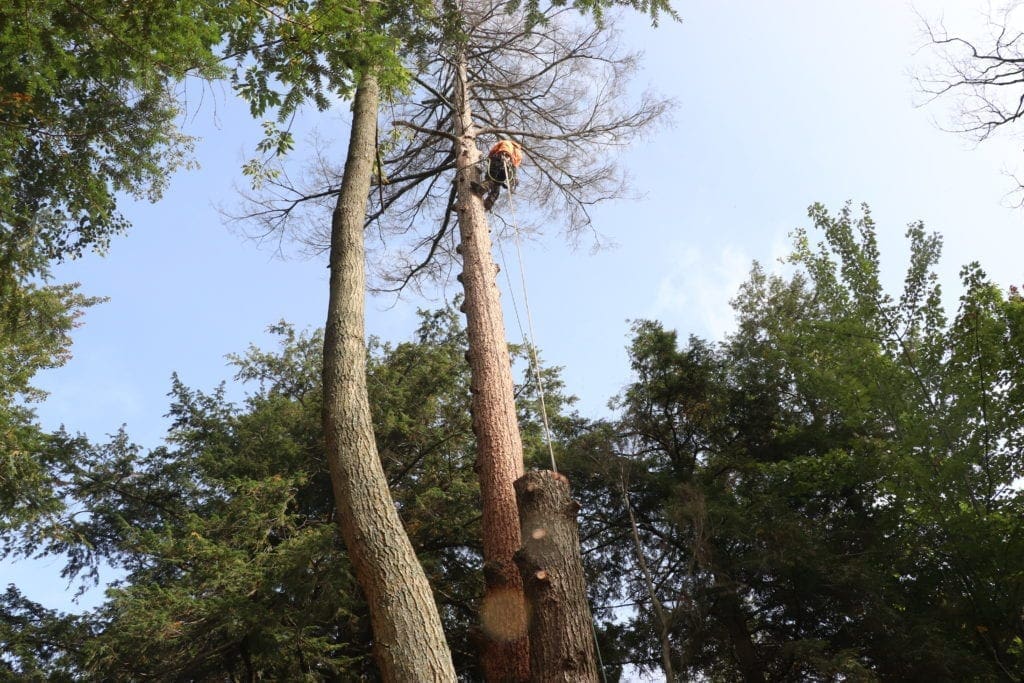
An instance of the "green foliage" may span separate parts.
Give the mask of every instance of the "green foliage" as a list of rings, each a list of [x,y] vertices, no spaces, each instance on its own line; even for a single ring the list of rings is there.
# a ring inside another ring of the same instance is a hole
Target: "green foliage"
[[[338,101],[350,99],[363,75],[372,72],[385,94],[404,88],[410,79],[402,57],[422,42],[426,24],[433,15],[433,4],[424,0],[413,2],[363,2],[355,0],[273,0],[253,7],[254,11],[237,11],[226,31],[225,54],[237,64],[230,80],[235,90],[249,105],[252,116],[258,119],[272,111],[276,113],[274,121],[263,121],[265,136],[256,148],[263,157],[246,162],[243,171],[258,189],[265,179],[273,179],[276,169],[267,165],[270,160],[284,155],[295,146],[288,126],[303,106],[310,104],[320,111],[326,110]]]
[[[219,8],[202,0],[150,0],[129,4],[108,0],[11,0],[0,7],[0,154],[0,248],[27,239],[48,258],[79,255],[88,246],[103,250],[111,235],[124,230],[128,224],[117,212],[117,193],[125,193],[158,198],[171,172],[187,161],[191,143],[174,125],[179,109],[169,93],[173,85],[188,73],[211,75],[220,73],[211,49],[220,39]]]
[[[69,527],[106,561],[128,570],[128,576],[94,616],[98,634],[87,645],[81,668],[119,681],[153,676],[192,680],[222,680],[225,676],[256,675],[277,680],[347,680],[365,673],[369,658],[366,615],[333,522],[333,509],[319,429],[320,391],[308,378],[317,367],[322,339],[278,325],[285,349],[279,356],[252,349],[246,356],[232,358],[242,378],[259,381],[259,390],[241,408],[226,401],[223,387],[210,394],[192,391],[175,379],[168,446],[143,456],[138,449],[114,442],[99,448],[80,443],[68,463],[75,463],[76,481],[70,493],[90,511],[89,518]],[[75,558],[74,548],[61,548]]]
[[[228,30],[226,52],[237,61],[238,69],[231,78],[236,90],[250,105],[252,115],[257,118],[274,109],[279,123],[289,120],[302,104],[309,102],[322,111],[330,107],[333,98],[347,99],[353,94],[360,77],[370,69],[379,72],[383,85],[401,85],[407,77],[400,61],[401,39],[407,25],[416,18],[417,13],[429,12],[429,3],[365,3],[348,0],[324,0],[317,2],[302,0],[280,0],[262,4],[259,12],[239,13]]]
[[[77,650],[86,640],[90,634],[87,624],[82,620],[45,609],[22,596],[14,586],[8,585],[5,592],[0,597],[0,652],[4,653],[0,660],[0,681],[46,681],[61,682],[74,680],[72,663],[68,653]]]
[[[603,22],[607,10],[619,7],[628,7],[650,17],[653,25],[657,26],[662,15],[666,14],[671,18],[678,21],[679,15],[668,0],[571,0],[554,0],[546,5],[552,7],[562,7],[570,5],[582,14],[592,16],[599,24]],[[509,11],[513,12],[521,8],[525,10],[528,23],[533,24],[543,24],[546,20],[546,6],[538,0],[510,0],[507,4]]]
[[[78,256],[88,247],[103,251],[112,236],[128,226],[117,210],[117,197],[123,193],[157,199],[172,171],[186,162],[191,142],[177,131],[178,109],[169,91],[187,72],[211,76],[220,72],[211,48],[220,40],[219,8],[202,0],[150,0],[129,4],[107,0],[13,0],[0,6],[0,197],[0,453],[0,533],[5,535],[14,527],[59,512],[63,504],[47,482],[44,467],[34,455],[48,447],[26,403],[43,397],[29,382],[38,370],[61,366],[69,356],[70,333],[83,309],[99,301],[77,294],[75,285],[50,285],[48,265],[52,259]]]
[[[367,613],[338,534],[321,433],[321,333],[304,334],[281,322],[271,328],[281,341],[278,350],[251,349],[231,358],[240,380],[256,388],[240,407],[227,401],[224,386],[210,393],[194,391],[174,380],[167,445],[145,453],[123,434],[99,446],[65,434],[54,435],[36,452],[56,496],[70,504],[36,517],[4,540],[20,553],[67,557],[66,576],[89,575],[102,562],[127,572],[100,609],[82,619],[91,634],[59,654],[62,659],[26,658],[18,672],[69,670],[87,679],[133,680],[150,676],[203,681],[250,675],[279,680],[349,680],[373,674]],[[425,313],[414,341],[393,345],[370,340],[368,373],[378,445],[403,521],[434,586],[459,670],[475,675],[477,652],[473,635],[481,590],[478,491],[469,416],[468,370],[462,358],[466,341],[454,309]],[[29,639],[34,632],[20,620],[11,624],[12,638]]]
[[[882,288],[875,228],[867,208],[857,217],[848,205],[835,216],[816,204],[809,214],[824,241],[813,246],[806,231],[796,232],[793,277],[770,276],[756,266],[734,302],[739,331],[717,346],[692,338],[681,349],[676,334],[653,322],[637,323],[631,353],[635,379],[617,403],[623,417],[615,429],[603,424],[580,438],[571,463],[582,471],[573,479],[606,488],[588,495],[608,506],[585,525],[592,540],[618,533],[623,542],[611,549],[596,544],[591,563],[597,568],[635,561],[619,503],[624,489],[638,518],[644,555],[656,571],[660,601],[669,606],[671,639],[678,670],[715,679],[834,680],[1016,680],[1024,671],[1019,647],[1024,591],[1024,495],[1014,483],[1022,474],[1020,295],[1013,289],[1007,297],[974,264],[964,269],[959,311],[947,322],[934,271],[942,243],[919,224],[909,226],[910,261],[901,296],[893,299]],[[634,658],[658,666],[658,629],[644,584],[627,573],[625,594],[640,605],[630,643]]]
[[[44,399],[44,393],[32,385],[32,378],[41,370],[59,367],[70,357],[71,332],[84,310],[100,301],[77,293],[77,285],[51,285],[38,278],[47,274],[46,263],[29,239],[9,241],[0,247],[7,250],[0,257],[0,413],[0,538],[4,538],[14,528],[38,517],[62,509],[62,503],[48,483],[45,468],[36,456],[47,440],[37,424],[30,404]],[[11,546],[5,544],[0,556],[6,556]]]

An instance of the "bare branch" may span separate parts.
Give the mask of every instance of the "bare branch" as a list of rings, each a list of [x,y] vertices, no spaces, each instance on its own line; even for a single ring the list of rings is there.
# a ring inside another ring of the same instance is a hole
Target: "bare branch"
[[[617,152],[664,117],[672,103],[647,93],[633,100],[625,90],[637,64],[637,55],[620,50],[615,32],[576,20],[570,8],[552,8],[547,21],[528,30],[521,15],[505,13],[505,4],[494,0],[469,0],[463,3],[466,43],[458,45],[468,59],[469,87],[477,139],[486,146],[503,137],[521,142],[525,156],[515,200],[521,229],[531,233],[541,226],[559,225],[574,242],[583,234],[592,232],[597,243],[602,239],[592,226],[591,205],[628,194],[628,183],[615,158]],[[389,138],[398,143],[384,161],[391,183],[371,211],[372,218],[381,221],[384,236],[413,235],[435,225],[450,233],[450,190],[454,183],[452,148],[451,129],[454,84],[452,60],[444,51],[457,48],[440,39],[438,56],[429,60],[429,67],[414,79],[415,90],[396,102]],[[432,229],[399,254],[407,267],[384,276],[390,290],[405,287],[415,279],[436,272],[425,264],[443,255],[441,233]],[[426,174],[440,174],[445,178],[433,189],[425,183],[393,182],[398,177],[419,178]]]
[[[454,136],[449,132],[418,125],[409,121],[401,120],[394,120],[391,125],[398,127],[404,127],[415,131],[433,136],[443,137],[451,141],[455,140]]]
[[[475,136],[485,149],[502,136],[521,142],[525,154],[515,198],[519,229],[527,233],[557,225],[574,243],[587,234],[597,245],[603,240],[592,222],[592,205],[629,194],[627,178],[617,161],[617,152],[664,118],[672,103],[648,93],[633,99],[626,90],[637,65],[637,55],[620,49],[616,31],[582,21],[571,7],[550,8],[545,21],[528,28],[522,13],[509,13],[503,0],[465,0],[460,4],[465,42],[449,40],[439,27],[436,44],[418,53],[410,68],[416,72],[409,92],[396,95],[378,139],[379,181],[371,193],[366,226],[375,228],[377,238],[372,245],[378,290],[397,291],[446,275],[456,260],[452,215],[456,141],[453,134],[454,52],[459,49],[467,57]],[[338,187],[338,163],[329,162],[321,147],[306,174],[296,183],[282,169],[257,192],[250,193],[243,216],[259,239],[291,237],[316,254],[326,246],[327,226],[314,212]],[[606,17],[605,27],[615,24],[612,17]]]
[[[937,64],[919,74],[915,80],[927,103],[933,103],[940,99],[948,99],[953,105],[950,130],[963,134],[979,142],[987,139],[998,130],[1016,123],[1024,115],[1024,33],[1011,29],[1011,24],[1020,21],[1020,1],[1010,3],[998,16],[988,15],[985,21],[986,34],[976,39],[958,35],[950,35],[941,22],[936,23],[919,14],[919,19],[929,45],[937,58]]]

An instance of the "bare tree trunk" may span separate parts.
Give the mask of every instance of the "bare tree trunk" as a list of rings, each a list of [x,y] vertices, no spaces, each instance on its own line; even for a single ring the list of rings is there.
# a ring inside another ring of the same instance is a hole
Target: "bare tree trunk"
[[[364,333],[365,278],[364,223],[374,160],[379,88],[373,74],[363,76],[355,95],[351,133],[342,184],[332,219],[329,304],[324,343],[324,400],[323,419],[326,447],[339,524],[359,582],[369,604],[376,658],[383,681],[402,683],[413,681],[456,681],[455,672],[431,590],[392,501],[376,447],[366,385],[366,351]]]
[[[520,546],[520,530],[513,483],[523,474],[523,452],[515,404],[514,389],[496,275],[498,269],[493,259],[489,226],[481,198],[474,193],[469,183],[480,179],[478,151],[468,95],[465,58],[460,55],[454,92],[458,211],[463,269],[460,279],[464,287],[472,397],[473,427],[477,445],[476,467],[481,489],[482,531],[485,583],[485,595],[480,617],[485,643],[482,663],[487,681],[529,681],[529,657],[522,583],[512,557]]]
[[[533,683],[596,683],[598,679],[591,615],[587,601],[576,515],[580,506],[571,498],[568,479],[552,471],[534,471],[526,474],[515,483],[524,546],[516,556],[531,614],[529,622],[529,644]]]
[[[663,668],[668,683],[675,683],[675,676],[673,670],[671,658],[671,645],[669,637],[669,624],[662,605],[656,594],[654,583],[646,561],[636,521],[629,498],[628,489],[625,473],[620,471],[620,482],[624,503],[630,523],[636,558],[646,586],[658,624]]]

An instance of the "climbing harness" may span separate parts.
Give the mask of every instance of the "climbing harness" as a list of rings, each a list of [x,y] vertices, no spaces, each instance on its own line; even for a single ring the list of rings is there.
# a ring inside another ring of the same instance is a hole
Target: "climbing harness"
[[[487,164],[485,172],[487,178],[493,182],[508,188],[511,193],[516,184],[516,167],[507,154],[503,153],[499,153],[496,155],[489,155],[486,160]]]
[[[485,210],[490,211],[499,196],[501,187],[506,187],[510,192],[514,191],[516,184],[516,171],[522,160],[522,150],[519,144],[510,140],[501,140],[490,149],[487,156],[480,162],[484,164],[483,172],[485,183],[474,185],[474,190],[483,196]]]

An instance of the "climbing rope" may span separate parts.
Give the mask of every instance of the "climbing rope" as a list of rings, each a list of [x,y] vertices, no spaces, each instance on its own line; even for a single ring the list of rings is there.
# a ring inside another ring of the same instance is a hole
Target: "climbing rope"
[[[512,181],[506,185],[508,192],[510,213],[518,261],[521,284],[529,331],[529,339],[523,328],[516,301],[515,293],[507,265],[502,242],[498,240],[499,251],[502,261],[502,268],[505,273],[514,313],[521,336],[526,341],[530,351],[530,359],[538,389],[545,440],[549,453],[552,471],[558,473],[552,442],[546,406],[544,385],[538,356],[536,350],[535,336],[525,271],[525,263],[522,253],[520,233],[514,207]],[[597,662],[603,683],[608,683],[595,622],[592,616],[590,624],[597,658]],[[505,176],[509,179],[509,161],[505,160]]]
[[[543,380],[538,357],[532,316],[529,300],[524,261],[522,253],[520,233],[514,207],[512,185],[510,181],[507,185],[510,211],[517,255],[525,309],[528,323],[529,334],[528,338],[523,328],[515,298],[514,291],[507,267],[504,267],[515,314],[521,335],[527,343],[530,353],[530,359],[538,389],[545,443],[548,449],[552,471],[558,472],[551,436],[548,416],[546,408],[546,399]],[[504,163],[506,168],[506,178],[510,177],[507,159]],[[504,253],[499,240],[499,247],[504,265]]]

